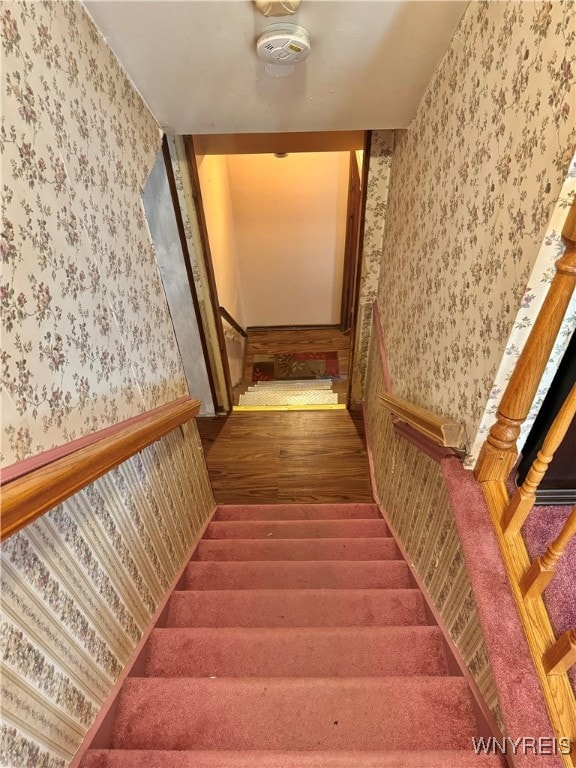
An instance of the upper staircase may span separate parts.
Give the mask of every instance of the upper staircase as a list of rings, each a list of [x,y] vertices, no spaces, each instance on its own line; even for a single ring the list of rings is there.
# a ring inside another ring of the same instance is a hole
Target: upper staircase
[[[337,406],[341,399],[333,389],[332,379],[319,379],[317,380],[266,381],[260,381],[246,387],[244,392],[238,395],[238,405],[243,407],[252,406]],[[344,396],[341,402],[345,402]]]
[[[498,756],[473,753],[472,738],[485,734],[477,720],[467,679],[453,671],[441,630],[431,622],[425,603],[376,506],[372,504],[219,506],[169,602],[164,623],[151,631],[145,650],[145,659],[123,683],[107,747],[87,750],[80,768],[425,768],[479,768],[502,765]]]

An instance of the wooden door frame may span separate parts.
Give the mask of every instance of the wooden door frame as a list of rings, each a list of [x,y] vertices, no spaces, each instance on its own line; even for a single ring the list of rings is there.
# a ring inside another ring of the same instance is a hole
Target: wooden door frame
[[[341,331],[346,332],[352,328],[356,277],[358,268],[359,233],[361,214],[361,203],[362,187],[356,152],[351,150],[350,155],[345,239],[341,307]]]
[[[353,301],[352,312],[350,357],[349,372],[349,380],[347,396],[347,407],[350,408],[354,367],[356,360],[356,334],[358,321],[363,251],[367,200],[368,194],[368,185],[372,132],[368,129],[365,133],[365,139],[363,153],[363,160],[360,205],[360,215],[355,266],[352,289]]]
[[[223,404],[224,409],[228,414],[233,410],[233,393],[230,370],[223,328],[219,310],[220,304],[218,297],[215,275],[209,240],[207,224],[205,216],[195,151],[193,136],[188,135],[183,137],[199,231],[203,258],[208,281],[209,305],[206,310],[212,312],[217,335],[219,352],[222,362],[226,393],[228,402]]]
[[[213,373],[209,364],[209,355],[207,341],[194,280],[190,255],[181,211],[166,133],[163,135],[162,150],[165,167],[181,245],[187,277],[194,309],[203,355],[206,362],[206,368],[214,413],[218,413],[218,400]]]
[[[361,178],[360,196],[353,186],[352,169],[353,159],[358,172],[357,160],[351,157],[348,191],[345,250],[343,269],[341,320],[340,329],[351,334],[349,378],[351,383],[354,360],[355,342],[362,269],[362,258],[368,174],[371,142],[371,130],[364,131],[363,162]],[[188,135],[183,137],[188,166],[207,276],[210,299],[210,309],[213,313],[218,336],[219,353],[222,360],[228,400],[228,413],[232,409],[233,397],[230,372],[225,343],[225,339],[219,312],[219,303],[215,276],[201,191],[193,135]],[[347,408],[350,402],[350,386],[347,396]]]

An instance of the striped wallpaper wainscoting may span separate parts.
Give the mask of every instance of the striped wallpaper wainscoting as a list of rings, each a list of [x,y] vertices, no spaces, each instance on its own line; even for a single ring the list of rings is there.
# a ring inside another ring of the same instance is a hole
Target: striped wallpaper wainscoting
[[[408,553],[410,559],[425,585],[465,663],[473,676],[482,694],[497,720],[501,722],[497,695],[458,536],[439,464],[394,432],[391,419],[379,398],[385,387],[377,335],[373,332],[369,350],[365,397],[365,414],[367,434],[373,458],[376,492],[382,507]]]
[[[1,550],[2,585],[2,618],[0,627],[2,718],[2,765],[7,767],[64,768],[73,756],[166,591],[215,505],[195,424],[191,421],[135,456],[3,543]]]

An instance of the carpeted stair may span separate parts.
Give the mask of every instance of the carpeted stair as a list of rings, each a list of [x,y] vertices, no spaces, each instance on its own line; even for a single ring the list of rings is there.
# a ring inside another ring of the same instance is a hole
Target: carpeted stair
[[[498,757],[474,754],[471,737],[480,735],[466,678],[451,675],[442,632],[428,622],[424,601],[374,505],[220,506],[170,600],[164,625],[153,630],[147,644],[143,677],[128,676],[121,690],[108,747],[88,750],[80,768],[425,768],[483,768],[502,765]]]

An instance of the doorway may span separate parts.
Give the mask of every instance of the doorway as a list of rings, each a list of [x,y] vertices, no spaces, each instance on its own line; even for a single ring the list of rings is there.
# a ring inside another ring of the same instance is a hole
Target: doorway
[[[323,330],[335,338],[341,330],[347,334],[348,349],[344,351],[340,340],[338,354],[344,358],[338,385],[340,403],[348,369],[360,268],[360,228],[365,200],[362,175],[362,159],[367,137],[363,131],[320,134],[286,134],[207,136],[187,137],[187,152],[199,215],[204,222],[204,257],[213,276],[211,300],[221,317],[223,344],[235,405],[243,388],[254,382],[246,380],[247,335],[257,331],[261,342],[264,333],[318,331],[321,340]]]

